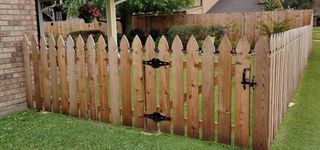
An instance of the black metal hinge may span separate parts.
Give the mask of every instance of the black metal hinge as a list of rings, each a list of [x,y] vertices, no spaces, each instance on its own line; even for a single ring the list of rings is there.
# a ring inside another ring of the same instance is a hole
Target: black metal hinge
[[[172,118],[168,117],[162,115],[158,112],[155,112],[151,114],[145,114],[144,117],[150,119],[151,119],[155,122],[157,123],[163,121],[170,121],[171,119]]]
[[[161,61],[161,60],[157,58],[153,58],[152,60],[147,61],[143,61],[143,64],[146,65],[152,66],[152,67],[156,69],[162,67],[163,66],[167,66],[171,64],[168,62]]]
[[[246,78],[246,73],[247,69],[244,69],[243,72],[241,85],[242,84],[245,91],[248,84],[250,88],[251,86],[254,90],[254,86],[257,85],[257,84],[254,79],[255,79],[255,77],[254,75],[251,81],[249,79],[249,82]]]

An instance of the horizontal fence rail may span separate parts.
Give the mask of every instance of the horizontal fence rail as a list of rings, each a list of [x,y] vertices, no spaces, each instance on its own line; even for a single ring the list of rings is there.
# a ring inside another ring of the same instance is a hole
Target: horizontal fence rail
[[[201,46],[192,35],[187,45],[183,45],[180,39],[177,35],[170,47],[164,35],[158,42],[154,42],[150,35],[143,46],[138,36],[135,37],[131,45],[124,35],[118,46],[113,38],[106,40],[101,36],[98,41],[94,41],[91,35],[85,43],[81,36],[74,40],[70,35],[66,40],[60,35],[56,40],[53,35],[48,37],[42,36],[39,42],[34,35],[30,40],[25,36],[23,43],[26,78],[28,107],[33,107],[40,111],[47,111],[110,123],[117,125],[123,125],[141,128],[148,132],[161,132],[227,144],[235,145],[244,148],[249,148],[252,144],[254,149],[268,149],[271,141],[292,97],[301,73],[306,63],[310,50],[311,25],[274,35],[269,39],[265,37],[260,37],[252,51],[249,41],[244,37],[238,39],[236,48],[232,48],[231,43],[227,35],[223,36],[220,44],[217,48],[208,36]],[[254,100],[250,99],[254,87]],[[253,118],[249,117],[253,110]],[[254,56],[255,62],[250,58]],[[249,107],[253,102],[253,108]]]

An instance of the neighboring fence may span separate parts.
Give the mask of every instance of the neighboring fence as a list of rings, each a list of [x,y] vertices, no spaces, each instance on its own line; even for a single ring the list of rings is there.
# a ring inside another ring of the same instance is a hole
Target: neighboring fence
[[[259,140],[262,142],[253,141],[254,145],[254,149],[260,149],[269,146],[276,134],[284,114],[287,112],[289,104],[293,97],[301,75],[307,63],[309,55],[311,51],[312,35],[312,25],[307,26],[295,29],[283,33],[272,35],[270,42],[270,49],[258,49],[256,59],[259,61],[254,64],[260,67],[255,71],[258,84],[256,88],[254,100],[254,117],[263,119],[264,120],[253,119],[259,122],[254,122],[255,127],[253,133],[253,140]],[[265,91],[264,93],[260,93],[261,91]],[[265,129],[265,132],[260,132]],[[263,89],[265,90],[260,90],[259,88]]]
[[[246,36],[250,42],[255,43],[255,42],[261,34],[260,35],[260,30],[257,24],[262,21],[272,27],[272,20],[277,21],[277,22],[282,21],[286,19],[290,19],[292,28],[296,28],[304,26],[309,25],[312,18],[313,10],[296,10],[294,11],[284,11],[262,12],[256,12],[234,13],[220,13],[200,15],[173,14],[172,15],[142,16],[134,16],[132,20],[132,29],[138,28],[142,29],[146,34],[152,29],[156,29],[162,32],[169,27],[189,24],[204,25],[221,25],[229,28],[227,30],[228,35],[231,39],[235,40],[239,37]]]
[[[95,21],[91,23],[86,23],[81,19],[76,19],[74,20],[63,21],[51,22],[46,22],[44,23],[44,27],[45,35],[57,35],[57,36],[61,34],[63,37],[67,37],[69,34],[69,33],[78,31],[97,30],[102,31],[106,36],[107,32],[107,24],[102,22]]]
[[[217,139],[218,143],[231,144],[233,140],[235,145],[244,148],[250,147],[250,140],[253,136],[253,149],[268,149],[274,132],[280,121],[279,117],[283,115],[291,98],[310,50],[311,26],[291,30],[283,34],[273,36],[271,42],[271,54],[270,56],[269,40],[262,36],[255,45],[255,65],[254,69],[255,81],[252,82],[251,72],[253,64],[250,58],[250,44],[246,38],[241,38],[238,42],[237,48],[233,51],[229,39],[225,34],[217,51],[209,36],[200,49],[194,37],[190,38],[185,51],[180,39],[176,37],[170,49],[167,40],[162,36],[157,48],[152,38],[148,37],[146,44],[142,45],[139,37],[134,38],[131,49],[127,39],[123,36],[119,49],[113,39],[108,40],[108,47],[106,52],[106,41],[101,37],[96,43],[91,36],[85,44],[80,36],[75,42],[70,36],[66,41],[59,35],[57,42],[52,35],[47,39],[43,35],[38,45],[36,37],[31,38],[31,43],[25,36],[23,45],[24,49],[28,106],[47,111],[107,122],[142,128],[149,132],[159,131],[211,141]],[[255,89],[253,105],[253,120],[250,119],[250,95],[252,85]],[[254,135],[249,135],[252,128]],[[277,44],[274,39],[280,40]],[[253,128],[249,127],[253,123]]]

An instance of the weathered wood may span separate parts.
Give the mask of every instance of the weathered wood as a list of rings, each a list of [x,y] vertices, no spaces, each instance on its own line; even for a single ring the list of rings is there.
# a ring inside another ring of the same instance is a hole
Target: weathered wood
[[[67,75],[66,58],[66,52],[64,48],[64,44],[65,44],[64,40],[61,35],[58,37],[57,46],[58,63],[59,69],[60,86],[61,100],[61,109],[63,114],[68,114],[68,98]]]
[[[225,35],[224,35],[220,44],[219,49],[220,52],[219,57],[219,94],[218,115],[219,126],[218,133],[219,137],[218,140],[219,142],[225,144],[230,144],[231,142],[231,97],[232,65],[232,58],[231,53],[232,47],[230,42],[227,36]]]
[[[97,120],[97,116],[96,99],[96,95],[97,79],[96,64],[95,59],[96,61],[96,56],[95,43],[91,35],[88,37],[87,44],[87,63],[88,71],[89,89],[89,93],[90,111],[90,118],[93,120]]]
[[[22,47],[23,45],[24,62],[24,69],[25,73],[26,87],[27,105],[30,109],[31,108],[33,107],[33,103],[32,86],[31,68],[31,64],[30,55],[31,54],[30,49],[28,38],[26,35],[24,35],[23,40]]]
[[[130,45],[126,36],[123,36],[120,43],[120,50],[121,48],[120,55],[121,55],[120,60],[120,66],[121,84],[121,88],[122,94],[121,92],[122,98],[122,120],[123,124],[128,126],[132,126],[132,115],[131,96],[131,68],[130,53],[129,48],[130,50]]]
[[[50,92],[49,74],[48,59],[48,52],[46,38],[43,36],[41,36],[40,43],[40,55],[41,69],[41,73],[40,78],[41,76],[41,88],[43,95],[43,99],[45,110],[46,111],[52,111],[51,105]]]
[[[119,82],[120,82],[119,78],[119,74],[118,59],[119,59],[118,54],[116,41],[111,37],[108,41],[109,59],[110,77],[110,85],[112,86],[110,89],[111,107],[111,117],[112,123],[116,125],[120,124],[120,97],[119,93],[120,87]]]
[[[67,69],[68,79],[69,101],[69,106],[70,104],[69,110],[71,116],[77,117],[78,116],[78,112],[77,103],[78,105],[77,96],[77,85],[76,70],[74,44],[74,42],[71,36],[70,35],[67,39],[67,48],[66,52],[67,60]]]
[[[85,60],[84,43],[83,39],[80,34],[77,39],[76,46],[76,56],[77,60],[76,63],[77,69],[78,81],[79,91],[78,89],[79,97],[79,103],[80,113],[80,117],[85,118],[89,117],[88,116],[87,107],[88,102],[87,101],[86,84],[87,84],[86,73],[86,69],[85,64],[86,66]]]
[[[159,91],[160,95],[160,111],[162,114],[162,115],[170,117],[171,116],[170,111],[170,74],[169,76],[170,71],[170,67],[167,66],[159,68],[160,78],[160,87]],[[169,62],[170,58],[169,51],[169,46],[167,41],[165,37],[163,35],[160,39],[158,47],[159,51],[159,59],[166,62]],[[160,130],[161,132],[170,133],[171,129],[171,122],[169,121],[163,121],[165,122],[160,122]]]
[[[253,107],[253,116],[254,114],[253,121],[253,149],[265,150],[269,149],[270,144],[269,127],[269,80],[270,78],[269,73],[270,61],[268,57],[269,50],[269,44],[266,38],[265,37],[261,37],[258,41],[255,47],[256,56],[255,57],[255,70],[256,82],[258,83],[255,87]]]
[[[50,70],[49,75],[50,73],[50,79],[52,95],[52,102],[53,112],[58,113],[60,113],[59,93],[59,89],[58,80],[59,79],[58,74],[57,54],[56,45],[54,37],[51,35],[49,38],[49,62]]]
[[[109,122],[109,115],[108,96],[108,83],[107,64],[106,43],[105,40],[102,35],[99,38],[97,46],[97,57],[98,69],[98,73],[100,92],[99,90],[100,98],[100,120],[104,122]]]
[[[244,89],[242,84],[241,83],[244,70],[246,70],[246,72],[245,77],[246,81],[251,81],[250,76],[251,73],[250,58],[249,54],[250,50],[250,45],[246,38],[242,37],[239,42],[236,49],[237,57],[236,71],[235,80],[235,95],[236,99],[235,106],[235,144],[240,147],[242,148],[246,148],[249,146],[250,120],[250,109],[249,111],[250,103],[250,88],[247,84],[245,89]]]
[[[215,70],[214,65],[214,59],[215,61],[214,54],[215,48],[213,42],[209,36],[205,39],[203,46],[202,51],[203,49],[202,64],[203,64],[202,69],[202,87],[203,85],[202,92],[202,122],[203,120],[202,127],[202,133],[203,139],[209,141],[213,141],[214,139],[214,100],[215,102],[214,95],[214,84],[215,86],[214,79],[214,75],[215,77],[214,70]]]
[[[156,70],[152,66],[146,65],[145,66],[145,78],[146,98],[145,100],[146,104],[146,112],[147,114],[151,114],[157,111],[156,96]],[[150,60],[156,57],[155,51],[155,44],[151,36],[149,35],[146,41],[145,48],[146,52],[145,56],[145,60]],[[156,131],[157,129],[157,123],[150,119],[147,119],[146,122],[146,127],[147,131],[152,132]]]
[[[199,138],[199,123],[198,125],[199,117],[199,109],[198,111],[199,105],[199,85],[198,81],[199,77],[199,71],[198,66],[199,60],[198,53],[199,47],[196,40],[193,35],[191,36],[187,45],[187,90],[188,120],[188,136],[192,138]]]
[[[183,73],[183,52],[182,54],[183,47],[182,43],[179,37],[177,36],[176,36],[173,42],[172,47],[173,54],[172,55],[172,68],[173,76],[172,74],[173,86],[173,94],[172,92],[173,98],[173,115],[172,119],[173,125],[173,133],[179,135],[184,135],[184,94],[183,87],[184,83],[183,78],[184,78]]]
[[[40,80],[40,65],[39,58],[40,60],[39,53],[39,48],[37,38],[34,34],[31,39],[31,43],[32,59],[33,68],[34,82],[34,98],[36,103],[36,107],[37,111],[41,111],[42,109],[42,102],[40,90],[41,89]]]
[[[134,113],[135,121],[134,119],[135,125],[135,127],[142,128],[144,128],[144,111],[145,97],[143,87],[144,89],[144,78],[143,74],[142,57],[142,45],[140,40],[138,36],[136,36],[133,41],[132,47],[133,51],[132,57],[133,61],[133,66],[134,70],[133,74],[134,94],[134,109],[135,115]]]

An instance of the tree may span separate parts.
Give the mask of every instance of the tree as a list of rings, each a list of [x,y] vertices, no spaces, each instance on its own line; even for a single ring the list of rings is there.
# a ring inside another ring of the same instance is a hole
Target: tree
[[[298,9],[309,9],[313,8],[314,1],[318,1],[316,0],[283,0],[283,6],[287,8]]]

